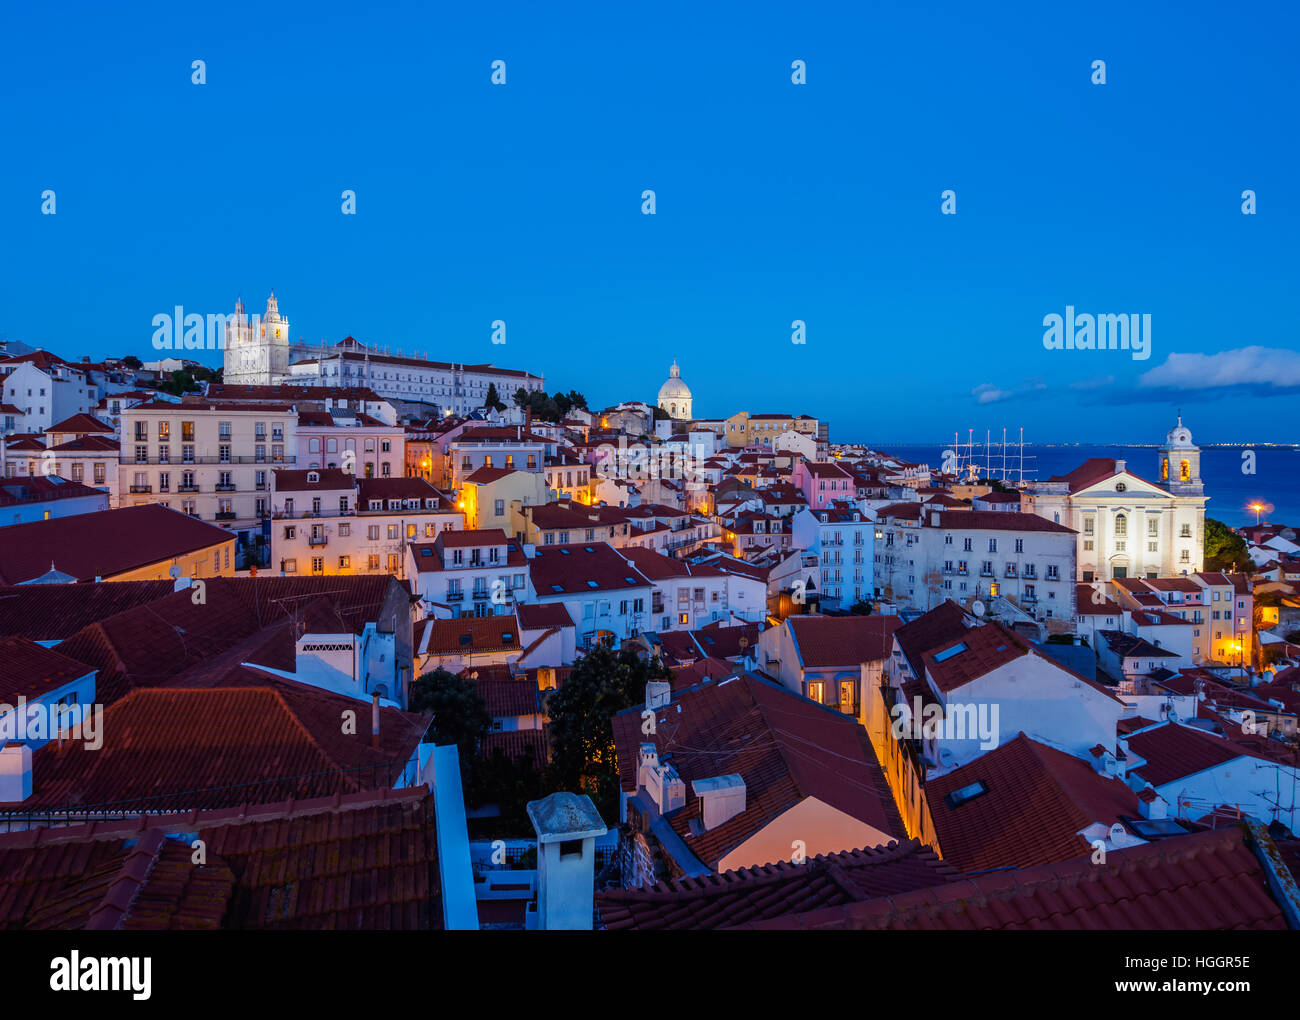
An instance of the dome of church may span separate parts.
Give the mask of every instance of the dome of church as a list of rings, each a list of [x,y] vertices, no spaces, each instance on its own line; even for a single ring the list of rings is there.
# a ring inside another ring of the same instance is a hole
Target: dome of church
[[[1168,432],[1166,439],[1167,446],[1173,448],[1190,448],[1194,446],[1191,433],[1183,424],[1180,413],[1176,426]]]
[[[670,377],[659,390],[658,399],[661,407],[665,401],[675,401],[679,402],[692,400],[692,393],[690,389],[680,378],[680,370],[675,359],[670,370]]]

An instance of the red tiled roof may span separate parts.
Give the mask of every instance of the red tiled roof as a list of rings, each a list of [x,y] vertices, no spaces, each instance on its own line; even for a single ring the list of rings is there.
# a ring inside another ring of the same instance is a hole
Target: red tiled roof
[[[62,639],[93,623],[135,606],[154,602],[173,593],[173,582],[169,580],[0,586],[0,634],[25,636],[37,641]]]
[[[109,424],[91,415],[84,413],[78,413],[55,424],[44,430],[48,434],[54,433],[61,434],[87,434],[98,433],[110,436],[116,435],[116,430]]]
[[[53,650],[37,644],[29,638],[12,636],[0,638],[0,704],[11,705],[21,696],[31,701],[69,682],[93,672],[94,668]]]
[[[362,509],[368,508],[371,499],[390,500],[418,499],[422,501],[435,499],[439,509],[452,509],[451,503],[444,494],[425,479],[414,477],[362,478],[358,479],[359,505]]]
[[[234,876],[223,861],[209,859],[203,868],[192,866],[192,849],[155,829],[141,833],[138,839],[114,838],[57,839],[62,830],[33,830],[0,841],[0,930],[150,930],[217,929],[234,887]]]
[[[98,497],[103,505],[103,509],[107,509],[107,494],[105,490],[93,488],[55,475],[33,475],[0,479],[0,506],[14,506],[43,503],[58,500],[91,497]]]
[[[464,482],[480,485],[490,484],[516,472],[515,468],[503,468],[481,467],[464,478]]]
[[[599,590],[616,590],[650,586],[649,581],[616,550],[605,542],[594,542],[589,544],[554,545],[538,547],[535,556],[529,560],[532,582],[539,598],[557,594],[576,594]]]
[[[446,620],[426,619],[416,624],[415,647],[419,654],[464,654],[503,651],[520,651],[522,647],[518,624],[513,615],[475,618],[470,617]]]
[[[521,629],[527,630],[572,627],[575,623],[563,603],[531,603],[517,605],[516,610]]]
[[[98,576],[108,577],[234,540],[233,533],[159,504],[148,504],[0,527],[0,583],[17,584],[45,575],[53,566],[79,580],[91,580]]]
[[[279,469],[273,470],[273,487],[275,492],[286,492],[354,490],[357,484],[357,475],[338,468],[318,468],[316,469],[295,470]],[[316,475],[316,482],[308,481],[309,475]]]
[[[894,634],[895,639],[917,678],[924,677],[924,652],[949,644],[963,636],[968,630],[965,622],[966,614],[959,605],[951,600],[946,600],[940,605],[901,627]]]
[[[887,784],[864,730],[856,721],[749,673],[730,681],[705,683],[694,689],[674,693],[671,704],[658,710],[656,732],[648,737],[643,732],[640,706],[614,715],[613,725],[622,789],[636,788],[637,758],[641,741],[650,740],[670,759],[686,785],[686,806],[666,819],[700,860],[714,868],[730,852],[809,796],[889,835],[905,833]],[[692,780],[738,772],[746,783],[746,809],[714,829],[694,835],[689,822],[701,813]]]
[[[889,657],[894,633],[904,624],[898,616],[874,614],[866,616],[827,617],[821,616],[791,616],[786,622],[794,636],[800,660],[804,668],[859,665],[863,663],[881,661]]]
[[[1106,594],[1104,586],[1096,587],[1092,584],[1078,583],[1076,587],[1076,600],[1077,612],[1079,616],[1094,615],[1119,616],[1121,611],[1119,605]]]
[[[507,545],[511,541],[502,529],[494,529],[443,531],[439,534],[438,540],[444,548],[461,548],[498,546]]]
[[[1248,753],[1232,743],[1194,728],[1173,722],[1135,734],[1128,738],[1126,747],[1146,761],[1133,770],[1139,776],[1157,787],[1223,764]]]
[[[1029,653],[1029,648],[1022,638],[996,623],[990,623],[967,630],[958,639],[935,647],[923,654],[922,660],[934,683],[941,692],[948,693]]]
[[[395,783],[425,729],[424,718],[389,708],[381,709],[380,747],[372,749],[369,726],[358,725],[356,734],[342,735],[339,720],[346,708],[368,716],[364,703],[300,684],[261,678],[245,669],[231,679],[246,685],[196,689],[139,689],[106,708],[102,719],[104,744],[94,751],[78,740],[63,747],[49,743],[33,754],[33,793],[23,808],[54,808],[127,802],[151,811],[218,808],[253,801],[319,796]]]
[[[95,452],[120,452],[120,443],[115,439],[96,434],[90,434],[49,447],[54,451],[72,452],[76,451]]]
[[[1027,867],[1070,859],[1089,852],[1090,844],[1077,833],[1097,821],[1109,826],[1124,816],[1138,815],[1138,801],[1123,781],[1098,774],[1089,763],[1030,739],[1021,733],[1013,740],[926,784],[927,799],[943,859],[964,873],[1010,866]],[[946,795],[981,781],[987,790],[953,807]]]
[[[1067,482],[1070,493],[1076,493],[1116,474],[1117,461],[1112,458],[1091,458],[1067,474],[1049,477],[1048,482]],[[1125,473],[1155,488],[1159,487],[1135,474],[1126,467]]]
[[[959,878],[958,872],[915,839],[872,849],[860,849],[815,857],[800,864],[785,862],[662,883],[636,890],[616,890],[597,893],[597,906],[601,927],[608,930],[715,930],[904,892]]]
[[[769,929],[946,930],[1135,930],[1181,932],[1192,930],[1287,929],[1284,913],[1271,895],[1264,869],[1238,827],[1173,837],[1107,854],[1106,864],[1093,864],[1089,855],[1022,871],[1000,871],[926,889],[754,923],[753,927]]]
[[[198,928],[313,930],[429,930],[443,927],[433,798],[419,785],[401,790],[380,789],[311,800],[295,800],[160,817],[152,816],[59,829],[34,829],[0,836],[0,927],[75,929],[89,927],[147,930]],[[188,841],[161,838],[164,833],[193,833],[206,844],[207,864],[195,869]]]
[[[1076,534],[1072,529],[1033,513],[973,509],[957,511],[939,511],[940,527],[955,530],[988,530],[1022,532],[1045,532],[1065,534]]]

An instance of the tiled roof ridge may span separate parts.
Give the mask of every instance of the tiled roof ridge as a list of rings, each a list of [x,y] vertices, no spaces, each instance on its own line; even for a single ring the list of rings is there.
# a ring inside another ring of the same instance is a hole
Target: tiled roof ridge
[[[129,851],[123,861],[118,875],[108,886],[100,903],[91,910],[84,930],[101,931],[118,930],[147,883],[166,840],[164,833],[155,828],[142,833],[135,847]]]
[[[635,894],[638,899],[660,899],[674,902],[681,892],[696,891],[725,892],[738,885],[761,886],[781,882],[791,877],[808,874],[812,871],[822,872],[832,876],[846,872],[846,865],[840,860],[845,857],[864,858],[854,861],[854,866],[863,867],[887,863],[924,852],[933,855],[934,851],[915,837],[883,845],[819,854],[799,864],[783,861],[745,867],[699,876],[665,880],[634,890],[622,890]]]
[[[961,902],[964,909],[987,906],[992,902],[1006,901],[1028,892],[1043,889],[1052,893],[1095,884],[1106,876],[1131,874],[1149,866],[1150,860],[1170,853],[1170,847],[1158,840],[1111,854],[1106,863],[1081,872],[1078,858],[1022,869],[1004,869],[963,878],[949,884],[880,897],[874,903],[880,905],[886,904],[904,918],[927,914],[933,917],[955,902]],[[1194,857],[1232,847],[1244,841],[1244,827],[1235,826],[1188,835],[1191,845],[1181,842],[1175,852]],[[1139,883],[1130,890],[1132,899],[1152,893],[1147,883]]]
[[[210,828],[233,824],[295,819],[324,813],[337,814],[343,811],[362,810],[378,804],[422,800],[430,794],[422,783],[413,786],[398,788],[378,787],[300,800],[291,796],[282,800],[264,803],[246,802],[228,807],[204,809],[195,808],[161,815],[141,813],[114,819],[102,819],[71,826],[50,827],[42,826],[0,834],[0,848],[35,847],[84,840],[113,839],[153,831]]]

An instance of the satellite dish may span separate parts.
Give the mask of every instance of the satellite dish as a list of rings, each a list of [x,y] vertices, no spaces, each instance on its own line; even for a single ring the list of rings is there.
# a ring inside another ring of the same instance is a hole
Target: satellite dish
[[[749,643],[748,639],[743,636],[738,639],[738,644],[741,649],[744,649],[748,647]]]
[[[978,617],[981,617],[985,614],[986,608],[984,604],[981,600],[977,599],[971,603],[971,612]]]
[[[1118,842],[1126,837],[1126,831],[1121,823],[1116,822],[1110,827],[1109,834],[1109,838],[1112,843]]]
[[[179,579],[181,575],[181,569],[179,565],[172,565],[169,569],[169,576],[173,579]]]

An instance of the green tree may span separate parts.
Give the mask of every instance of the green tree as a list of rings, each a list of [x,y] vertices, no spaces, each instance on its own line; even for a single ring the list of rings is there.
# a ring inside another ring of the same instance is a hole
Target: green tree
[[[1205,571],[1229,571],[1233,570],[1253,572],[1255,567],[1248,554],[1245,540],[1234,532],[1225,523],[1206,517],[1205,521],[1204,564]]]
[[[127,355],[122,359],[122,363],[127,367],[134,370],[140,370],[143,366],[142,361],[137,357],[133,355]]]
[[[513,399],[514,404],[521,409],[527,409],[530,405],[530,398],[529,393],[525,388],[519,387],[515,392]]]
[[[455,744],[458,748],[462,774],[467,776],[473,773],[472,765],[479,741],[491,730],[492,720],[474,680],[439,668],[418,678],[413,685],[410,698],[410,711],[434,713],[427,738],[439,745]]]
[[[490,409],[498,411],[504,410],[506,406],[500,399],[495,383],[490,383],[483,406]]]
[[[158,382],[157,387],[160,391],[179,396],[188,393],[198,392],[200,388],[190,371],[183,369],[171,373],[169,379]]]
[[[550,718],[552,784],[558,789],[589,793],[604,818],[616,817],[619,780],[611,720],[615,713],[644,703],[646,683],[651,680],[669,680],[672,676],[657,657],[643,657],[629,647],[617,652],[600,644],[581,657],[562,686],[548,696],[547,711]]]
[[[546,774],[530,754],[522,754],[511,758],[498,748],[490,756],[482,755],[475,761],[471,781],[466,788],[466,802],[471,808],[493,803],[500,811],[499,817],[493,819],[494,835],[526,837],[536,834],[526,813],[527,803],[542,798],[552,791],[548,788]]]

